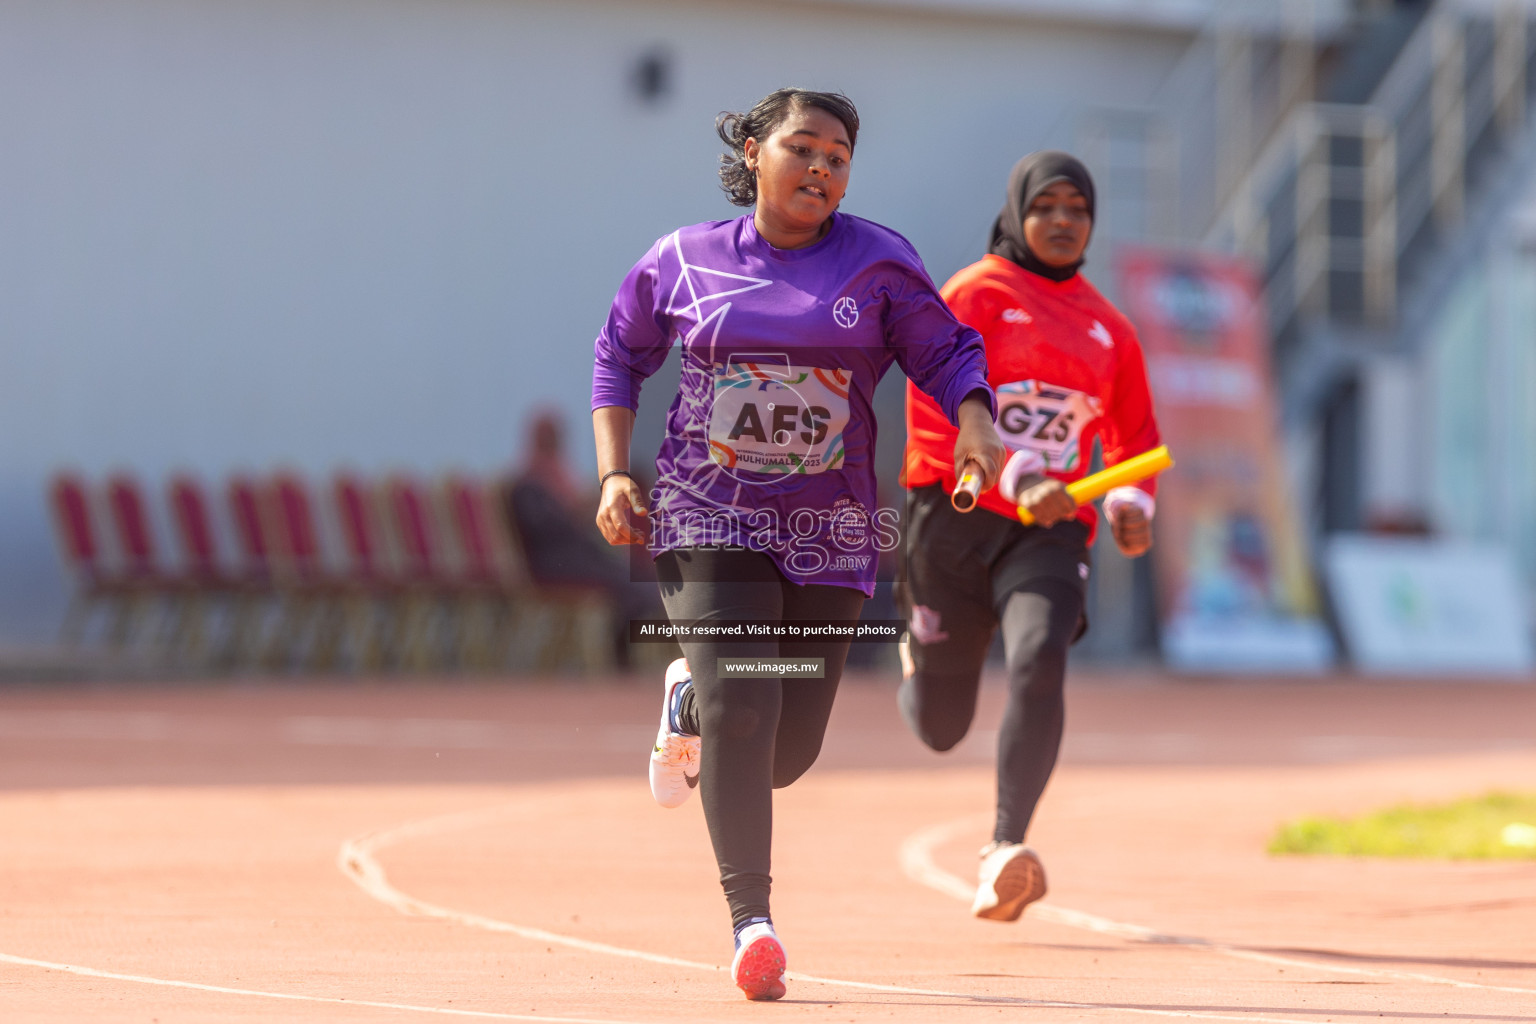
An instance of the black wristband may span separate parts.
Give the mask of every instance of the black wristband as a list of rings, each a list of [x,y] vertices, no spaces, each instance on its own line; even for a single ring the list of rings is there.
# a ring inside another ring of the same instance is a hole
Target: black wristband
[[[605,484],[607,479],[613,476],[623,476],[633,480],[634,479],[628,470],[622,469],[614,469],[603,474],[600,478],[600,490]]]

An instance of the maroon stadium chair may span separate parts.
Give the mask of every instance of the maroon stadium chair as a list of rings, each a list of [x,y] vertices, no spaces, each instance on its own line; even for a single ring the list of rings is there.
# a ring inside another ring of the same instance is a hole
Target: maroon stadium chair
[[[223,586],[228,578],[219,563],[209,508],[201,483],[188,474],[175,474],[167,484],[167,495],[186,573],[191,578],[205,582],[210,589],[217,589]]]
[[[244,575],[224,565],[218,557],[218,547],[208,500],[202,483],[190,474],[180,473],[172,476],[167,485],[167,498],[183,565],[183,575],[187,585],[185,643],[193,657],[204,658],[207,645],[207,623],[210,611],[217,606],[230,605],[227,638],[215,657],[215,662],[226,666],[233,662],[234,650],[231,641],[241,628],[237,620],[245,609],[250,591],[265,592],[267,581]]]
[[[127,633],[131,588],[127,579],[107,567],[86,485],[78,475],[68,472],[55,474],[49,489],[50,510],[66,569],[73,578],[73,587],[61,632],[63,642],[74,645],[83,640],[93,610],[100,606],[110,607],[114,613],[114,623],[108,634],[118,643]]]
[[[348,632],[348,589],[343,581],[327,569],[322,552],[318,523],[307,483],[296,473],[285,471],[273,475],[268,489],[274,570],[282,596],[279,623],[273,637],[279,642],[270,650],[274,663],[296,656],[314,669],[334,668]]]
[[[415,479],[404,475],[393,475],[384,483],[384,494],[389,521],[400,557],[400,577],[403,588],[403,604],[399,635],[401,656],[407,667],[420,670],[436,667],[447,657],[446,638],[452,628],[461,589],[445,570],[438,520],[429,495]]]
[[[367,639],[360,650],[358,663],[362,668],[376,669],[388,664],[395,656],[406,591],[400,579],[388,568],[388,554],[379,525],[374,490],[354,473],[342,471],[335,475],[332,486],[336,513],[347,563],[343,577],[352,595],[353,611],[359,620],[356,632]]]
[[[272,646],[265,638],[269,606],[277,597],[271,535],[261,489],[254,479],[244,474],[235,474],[227,482],[227,499],[239,560],[235,573],[253,583],[239,598],[231,626],[228,647],[232,661],[244,665],[257,663]]]
[[[185,637],[188,603],[193,587],[189,580],[166,569],[160,563],[143,493],[135,479],[127,473],[119,472],[109,477],[106,484],[106,497],[117,543],[120,579],[127,592],[126,612],[113,639],[118,643],[127,643],[147,608],[155,605],[160,612],[159,647],[173,651]]]
[[[456,636],[461,663],[474,669],[493,670],[506,667],[513,625],[532,609],[526,606],[531,597],[525,584],[516,577],[503,532],[498,529],[493,494],[481,481],[461,473],[449,473],[442,482],[442,493],[454,548],[458,556],[457,576],[461,592]]]

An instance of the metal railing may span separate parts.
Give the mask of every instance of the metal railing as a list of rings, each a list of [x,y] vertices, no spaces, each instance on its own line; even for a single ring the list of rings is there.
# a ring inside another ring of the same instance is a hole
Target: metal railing
[[[1282,340],[1304,318],[1324,317],[1350,323],[1389,328],[1397,317],[1399,289],[1427,249],[1463,220],[1469,172],[1523,126],[1532,72],[1531,4],[1514,0],[1499,3],[1440,0],[1428,12],[1370,98],[1363,104],[1299,103],[1252,164],[1204,239],[1205,244],[1247,254],[1259,267],[1267,293],[1272,327]]]

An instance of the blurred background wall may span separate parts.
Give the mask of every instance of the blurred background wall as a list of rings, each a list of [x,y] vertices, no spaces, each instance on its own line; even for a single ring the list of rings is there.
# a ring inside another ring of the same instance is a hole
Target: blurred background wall
[[[572,422],[578,467],[593,466],[585,438],[592,341],[622,275],[655,238],[679,224],[737,215],[715,186],[714,117],[786,84],[846,91],[864,118],[847,209],[908,235],[939,282],[982,253],[1009,168],[1022,153],[1047,146],[1075,150],[1094,170],[1103,198],[1086,274],[1114,298],[1114,247],[1127,240],[1216,248],[1252,259],[1269,291],[1290,475],[1311,537],[1376,525],[1473,534],[1517,547],[1527,587],[1536,586],[1536,543],[1520,518],[1533,493],[1532,352],[1536,197],[1510,183],[1530,182],[1528,8],[1512,4],[1139,0],[829,0],[823,3],[558,0],[26,0],[0,5],[0,547],[0,643],[46,642],[55,634],[66,591],[43,499],[49,474],[66,466],[90,475],[125,466],[151,481],[179,468],[217,477],[237,468],[499,470],[517,455],[530,411],[553,406]],[[1146,572],[1102,550],[1093,653],[1128,657],[1155,649]],[[900,436],[900,379],[882,387],[885,479],[894,479]],[[656,438],[669,387],[664,373],[646,395],[638,437]],[[1417,185],[1406,166],[1431,180],[1426,216],[1381,197]],[[1356,174],[1358,194],[1313,186]],[[1389,214],[1392,238],[1370,233]]]

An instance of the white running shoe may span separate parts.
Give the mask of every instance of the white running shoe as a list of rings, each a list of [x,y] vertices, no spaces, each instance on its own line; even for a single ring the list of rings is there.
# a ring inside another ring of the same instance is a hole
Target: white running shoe
[[[973,916],[996,921],[1016,921],[1027,905],[1042,898],[1047,892],[1046,876],[1040,859],[1031,848],[1017,843],[1002,843],[994,841],[981,849],[980,881],[972,910]]]
[[[736,937],[737,946],[731,969],[732,979],[750,1000],[776,1000],[782,998],[787,991],[783,978],[787,963],[785,952],[770,920],[746,926]]]
[[[669,809],[680,806],[697,786],[700,761],[700,737],[673,731],[671,723],[671,712],[677,688],[692,680],[685,658],[678,658],[668,666],[664,682],[664,696],[659,730],[650,759],[649,776],[651,791],[657,803]]]

